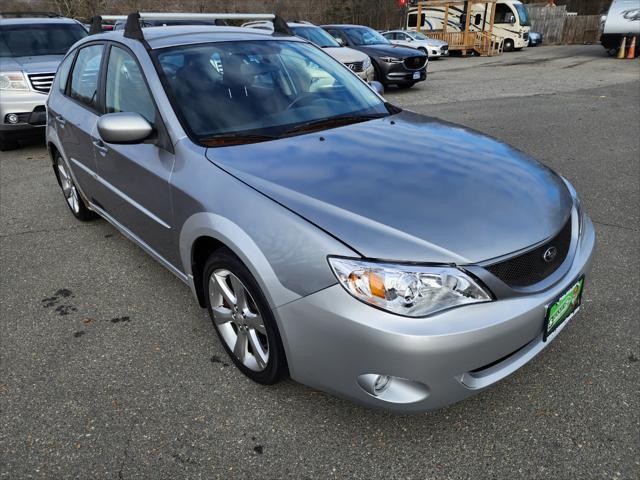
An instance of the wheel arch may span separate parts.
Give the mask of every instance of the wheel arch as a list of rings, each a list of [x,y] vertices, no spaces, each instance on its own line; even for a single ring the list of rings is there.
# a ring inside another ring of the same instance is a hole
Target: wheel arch
[[[187,219],[181,230],[179,243],[180,247],[180,255],[184,270],[190,280],[193,292],[201,306],[205,307],[203,276],[204,265],[208,257],[215,251],[221,248],[227,248],[246,266],[255,279],[272,309],[301,297],[299,294],[285,287],[279,280],[265,255],[251,237],[236,224],[228,219],[216,214],[207,212],[201,212],[193,215]]]

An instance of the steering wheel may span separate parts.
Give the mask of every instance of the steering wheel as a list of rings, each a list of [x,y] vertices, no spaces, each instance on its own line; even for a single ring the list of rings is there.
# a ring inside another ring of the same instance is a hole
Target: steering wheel
[[[287,106],[285,110],[288,110],[299,104],[303,102],[312,101],[309,103],[314,103],[312,102],[322,100],[321,98],[317,97],[315,93],[306,92],[298,96]]]

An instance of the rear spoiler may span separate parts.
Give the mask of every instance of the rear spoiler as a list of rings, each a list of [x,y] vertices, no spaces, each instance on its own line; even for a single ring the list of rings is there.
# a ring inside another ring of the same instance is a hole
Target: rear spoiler
[[[124,32],[125,37],[139,40],[146,44],[140,23],[140,20],[213,20],[216,26],[223,26],[227,25],[226,20],[265,20],[272,21],[274,26],[274,34],[293,36],[292,32],[283,18],[276,14],[205,13],[175,13],[153,12],[138,12],[132,13],[127,16],[121,15],[108,15],[96,16],[91,19],[90,35],[102,32],[102,21],[113,21],[126,20]]]

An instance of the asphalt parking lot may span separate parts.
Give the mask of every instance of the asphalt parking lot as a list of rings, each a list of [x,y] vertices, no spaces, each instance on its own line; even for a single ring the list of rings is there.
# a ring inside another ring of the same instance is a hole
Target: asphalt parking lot
[[[494,58],[451,58],[431,62],[429,80],[407,91],[389,90],[386,98],[402,107],[474,128],[508,142],[565,175],[575,185],[596,226],[598,241],[595,266],[586,288],[582,311],[541,355],[496,386],[468,400],[436,412],[407,416],[369,410],[289,381],[270,388],[254,384],[231,366],[204,310],[199,309],[188,288],[102,219],[81,225],[69,213],[54,178],[44,146],[37,144],[0,154],[0,266],[1,270],[0,471],[1,478],[413,478],[550,478],[638,478],[640,471],[640,304],[637,295],[640,290],[640,66],[638,61],[620,61],[607,57],[600,46],[539,47]]]

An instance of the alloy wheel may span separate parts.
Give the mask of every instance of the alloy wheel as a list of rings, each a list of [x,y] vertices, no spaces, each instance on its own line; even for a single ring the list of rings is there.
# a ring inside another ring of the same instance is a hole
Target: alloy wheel
[[[240,363],[249,369],[258,372],[264,371],[269,360],[269,343],[263,319],[252,296],[238,277],[226,269],[217,269],[211,274],[208,284],[208,292],[215,326],[219,331],[228,348]]]
[[[57,164],[57,168],[59,175],[62,190],[66,200],[70,208],[74,214],[78,215],[80,211],[80,200],[78,192],[69,173],[68,172],[61,158],[59,158]]]

